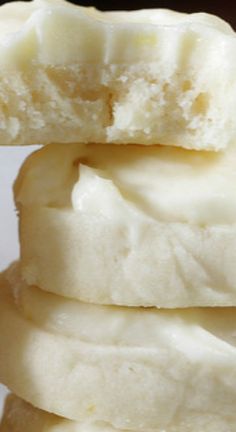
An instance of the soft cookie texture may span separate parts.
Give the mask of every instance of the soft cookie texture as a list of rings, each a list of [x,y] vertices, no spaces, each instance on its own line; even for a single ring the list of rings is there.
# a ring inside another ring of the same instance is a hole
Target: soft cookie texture
[[[217,150],[227,147],[236,137],[235,119],[236,89],[235,67],[236,63],[236,36],[229,25],[217,17],[201,13],[189,15],[161,9],[129,12],[100,12],[92,8],[79,7],[60,0],[36,0],[32,2],[16,2],[2,6],[0,10],[0,62],[1,68],[0,101],[0,144],[46,144],[56,142],[103,142],[153,144],[159,143],[194,149],[208,149]]]
[[[125,308],[84,304],[22,285],[15,268],[6,274],[11,283],[6,281],[6,275],[1,275],[0,304],[0,379],[17,395],[30,402],[37,407],[72,420],[90,423],[105,422],[116,428],[137,431],[186,431],[201,430],[227,431],[226,426],[236,423],[235,405],[236,401],[236,314],[235,309],[195,309],[170,311],[153,309]]]
[[[15,198],[20,214],[21,266],[22,276],[28,283],[58,294],[94,303],[136,306],[153,306],[170,308],[196,306],[236,306],[236,195],[235,191],[236,177],[236,150],[233,146],[224,152],[198,152],[162,146],[145,147],[141,146],[90,145],[72,144],[47,146],[30,156],[23,166],[15,184]]]
[[[0,432],[81,432],[122,432],[122,430],[114,428],[112,426],[105,423],[98,423],[78,422],[65,419],[43,411],[36,408],[13,395],[10,395],[6,401],[3,420],[0,426]],[[204,432],[234,432],[235,428],[235,423],[230,421],[225,421],[223,418],[219,419],[215,418],[210,415],[208,423],[204,423]],[[165,432],[202,432],[202,428],[203,424],[198,416],[194,425],[189,426],[188,424],[183,425],[183,427],[173,427],[165,429]]]

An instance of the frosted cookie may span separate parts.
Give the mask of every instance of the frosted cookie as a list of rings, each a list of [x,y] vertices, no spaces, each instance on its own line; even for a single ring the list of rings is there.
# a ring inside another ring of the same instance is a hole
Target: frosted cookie
[[[21,171],[15,185],[15,197],[20,213],[21,266],[23,278],[30,284],[34,284],[48,291],[94,303],[139,306],[154,306],[170,308],[196,306],[236,306],[236,167],[236,150],[232,148],[223,153],[197,152],[159,146],[145,147],[141,146],[69,145],[46,146],[28,158]]]
[[[3,419],[0,428],[0,432],[82,432],[123,432],[119,429],[116,429],[109,425],[104,423],[94,423],[70,421],[65,419],[43,411],[36,408],[13,395],[10,395],[6,402]],[[204,426],[204,432],[234,432],[235,428],[235,421],[224,421],[224,415],[214,417],[210,415],[208,421],[203,423],[199,417],[195,416],[193,419],[194,421],[191,427],[187,424],[182,425],[180,430],[179,426],[165,429],[166,432],[201,432]],[[157,432],[157,430],[152,431]]]
[[[151,430],[161,432],[183,424],[194,425],[196,418],[201,419],[202,427],[209,422],[209,416],[227,422],[236,422],[235,408],[236,398],[236,372],[235,368],[236,356],[236,312],[234,308],[222,309],[195,309],[170,311],[164,310],[137,308],[125,308],[91,305],[63,298],[31,287],[23,286],[14,272],[9,275],[13,287],[10,287],[2,275],[0,294],[0,379],[17,395],[30,402],[37,407],[72,420],[83,422],[105,422],[116,428],[145,432]]]
[[[192,149],[217,150],[227,147],[236,137],[235,119],[236,91],[235,67],[236,63],[236,41],[235,34],[229,25],[217,17],[201,13],[189,15],[160,9],[129,12],[115,12],[103,13],[91,8],[78,7],[63,1],[37,0],[33,2],[16,2],[2,6],[0,10],[0,63],[1,69],[0,102],[0,144],[47,144],[55,142],[105,142],[173,145]]]

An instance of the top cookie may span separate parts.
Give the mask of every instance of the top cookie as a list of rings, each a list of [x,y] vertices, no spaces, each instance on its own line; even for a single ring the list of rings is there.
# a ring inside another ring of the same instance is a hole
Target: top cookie
[[[0,62],[1,68],[0,91],[0,144],[19,144],[83,142],[153,144],[171,145],[200,150],[221,150],[236,138],[235,116],[236,100],[236,37],[231,27],[220,19],[210,15],[199,13],[190,15],[164,10],[148,10],[129,12],[99,12],[92,8],[79,7],[60,0],[35,0],[31,2],[18,2],[5,5],[0,8]]]

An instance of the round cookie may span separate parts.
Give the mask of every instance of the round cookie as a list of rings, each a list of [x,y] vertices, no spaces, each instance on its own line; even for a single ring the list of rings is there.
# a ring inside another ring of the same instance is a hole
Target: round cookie
[[[9,275],[12,282],[15,276],[14,286],[10,287],[4,275],[1,277],[0,304],[0,378],[14,393],[38,407],[69,419],[84,422],[105,422],[116,428],[147,432],[147,430],[163,431],[185,424],[194,425],[197,417],[201,419],[203,429],[209,422],[209,415],[213,418],[228,422],[236,421],[235,413],[236,393],[236,343],[235,339],[236,319],[235,309],[200,309],[168,311],[152,309],[108,307],[85,304],[41,291],[37,288],[22,287],[14,271]]]
[[[20,214],[21,269],[23,278],[30,284],[34,284],[47,291],[93,303],[132,306],[154,306],[166,308],[201,306],[236,306],[236,195],[235,191],[236,177],[236,150],[233,148],[224,153],[191,152],[186,150],[158,146],[150,147],[133,146],[71,145],[55,145],[45,147],[29,157],[23,166],[15,184],[15,198]]]
[[[0,108],[1,127],[0,132],[0,145],[44,144],[78,142],[153,144],[173,145],[193,149],[223,149],[235,140],[234,116],[236,99],[235,63],[236,43],[235,33],[229,25],[217,17],[203,13],[185,14],[160,9],[125,12],[101,12],[94,9],[75,6],[64,1],[56,2],[50,0],[38,1],[29,2],[13,2],[0,7],[0,62],[1,66],[0,93],[5,105]]]

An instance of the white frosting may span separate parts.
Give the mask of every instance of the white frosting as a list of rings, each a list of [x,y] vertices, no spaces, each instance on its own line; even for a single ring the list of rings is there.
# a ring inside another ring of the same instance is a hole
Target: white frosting
[[[165,222],[184,222],[203,225],[212,224],[230,224],[236,222],[236,151],[233,147],[223,153],[213,153],[197,152],[159,146],[149,147],[82,145],[59,145],[51,149],[43,149],[31,157],[23,169],[16,186],[16,201],[24,205],[40,205],[54,207],[72,207],[75,212],[93,215],[101,215],[110,219],[114,218],[121,220],[131,213],[138,223],[144,218]]]
[[[148,59],[157,60],[159,55],[158,47],[164,43],[163,47],[168,47],[167,41],[162,40],[169,31],[168,27],[172,27],[172,33],[171,43],[175,41],[177,33],[186,31],[190,28],[201,36],[203,30],[207,39],[212,35],[216,38],[223,34],[229,38],[234,37],[233,31],[229,25],[219,18],[202,13],[189,15],[165,10],[126,12],[115,12],[103,13],[92,8],[76,7],[64,1],[58,0],[36,0],[32,2],[17,2],[3,7],[0,13],[0,48],[5,54],[1,59],[2,64],[9,62],[24,64],[27,60],[41,62],[48,64],[65,64],[74,60],[76,55],[76,61],[102,62],[108,64],[115,62],[129,62]],[[124,48],[124,40],[129,40],[129,44]]]

